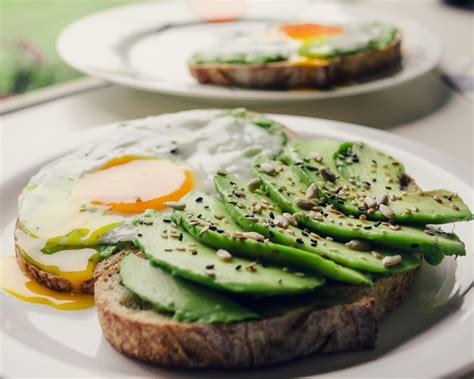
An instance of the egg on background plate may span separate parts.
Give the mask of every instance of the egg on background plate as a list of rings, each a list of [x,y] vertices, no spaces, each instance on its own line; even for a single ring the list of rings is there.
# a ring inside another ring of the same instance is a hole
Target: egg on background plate
[[[286,138],[284,132],[262,116],[238,109],[230,111],[192,111],[147,118],[117,125],[109,129],[103,141],[83,148],[59,159],[42,168],[29,182],[19,197],[19,211],[15,236],[17,252],[25,261],[41,269],[69,280],[77,292],[87,280],[92,278],[94,268],[103,251],[104,245],[134,240],[135,230],[131,223],[134,217],[148,209],[167,211],[166,202],[178,200],[193,189],[214,193],[213,176],[217,170],[224,169],[245,177],[250,175],[250,161],[254,155],[263,152],[275,154],[279,151]]]
[[[201,47],[191,58],[194,63],[201,64],[205,63],[254,64],[272,63],[287,61],[294,63],[309,62],[316,64],[325,64],[325,60],[350,54],[379,46],[393,39],[398,32],[396,28],[388,24],[376,21],[364,22],[355,20],[351,23],[341,24],[323,24],[311,22],[295,22],[276,24],[269,24],[259,29],[247,30],[239,30],[217,36],[213,44]]]

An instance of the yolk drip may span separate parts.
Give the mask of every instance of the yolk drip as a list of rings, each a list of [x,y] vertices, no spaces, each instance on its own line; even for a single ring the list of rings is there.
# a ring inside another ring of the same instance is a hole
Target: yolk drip
[[[38,304],[44,304],[59,310],[80,310],[89,308],[94,306],[94,296],[80,293],[57,292],[41,285],[28,275],[18,264],[14,256],[10,256],[0,260],[0,286],[4,291],[17,298],[26,302]]]
[[[95,172],[87,174],[77,182],[76,195],[82,199],[96,205],[105,205],[110,207],[112,211],[130,213],[140,213],[148,209],[160,210],[166,208],[165,203],[169,201],[177,201],[192,189],[194,184],[194,178],[189,170],[171,161],[162,159],[150,159],[133,156],[124,156],[110,161]]]
[[[284,33],[290,37],[295,39],[304,40],[325,36],[341,34],[343,31],[342,29],[336,26],[318,24],[310,23],[297,23],[293,24],[284,24],[279,27]]]
[[[92,256],[97,253],[96,249],[90,248],[73,249],[65,251],[70,261],[75,263],[77,260],[81,261],[87,259],[87,265],[83,267],[77,267],[77,264],[73,264],[68,271],[62,270],[57,266],[52,264],[41,263],[30,257],[30,254],[41,247],[44,243],[44,241],[39,242],[34,238],[30,236],[21,229],[17,227],[15,230],[15,238],[20,259],[27,261],[31,264],[47,272],[64,278],[71,282],[74,291],[80,291],[82,284],[92,278],[96,263],[96,259]],[[81,257],[77,258],[79,254]],[[86,257],[92,257],[88,259]]]

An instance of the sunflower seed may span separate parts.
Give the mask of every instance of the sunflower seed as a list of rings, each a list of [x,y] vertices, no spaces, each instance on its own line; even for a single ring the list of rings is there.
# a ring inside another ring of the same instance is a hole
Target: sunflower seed
[[[220,250],[217,250],[216,254],[220,260],[227,262],[232,260],[233,257],[231,253],[230,253],[226,250],[222,249],[218,249]]]
[[[376,200],[372,197],[370,196],[366,196],[364,200],[364,204],[366,208],[367,209],[371,209],[369,208],[375,209],[377,205],[377,204]]]
[[[248,239],[250,239],[258,241],[264,241],[265,239],[266,238],[262,235],[256,232],[242,232],[241,234],[243,238]]]
[[[274,175],[276,171],[273,165],[269,163],[265,162],[261,164],[260,163],[260,168],[261,168],[263,172],[269,175]]]
[[[285,229],[289,226],[289,223],[287,219],[281,215],[277,215],[274,220],[274,224],[277,226],[279,226]]]
[[[183,210],[186,208],[186,204],[184,203],[172,201],[171,201],[163,203],[168,207],[177,210]]]
[[[384,204],[380,204],[379,208],[381,212],[386,218],[391,219],[395,217],[395,212],[390,208]]]
[[[248,264],[245,267],[246,270],[250,272],[255,272],[257,269],[256,265],[258,264],[256,262],[252,262]]]
[[[316,184],[317,183],[312,183],[307,189],[305,193],[305,197],[308,199],[311,199],[316,197],[318,192],[318,188]]]
[[[304,198],[299,198],[298,200],[297,198],[296,205],[299,207],[303,209],[307,209],[308,210],[313,208],[313,207],[317,205],[312,201],[308,199]]]
[[[362,251],[366,251],[370,250],[371,246],[369,242],[362,240],[356,239],[354,239],[346,243],[344,245],[353,250]]]
[[[286,212],[281,215],[288,221],[290,225],[294,226],[298,226],[298,223],[295,217],[289,213]]]
[[[256,178],[254,178],[247,182],[247,188],[252,192],[259,188],[260,184],[260,179]]]
[[[395,265],[399,264],[402,260],[401,256],[399,255],[395,255],[393,256],[385,256],[382,260],[382,264],[386,267],[394,266]]]
[[[375,199],[376,204],[380,206],[381,204],[386,205],[388,204],[388,199],[389,201],[387,194],[383,193],[378,195],[377,195]]]

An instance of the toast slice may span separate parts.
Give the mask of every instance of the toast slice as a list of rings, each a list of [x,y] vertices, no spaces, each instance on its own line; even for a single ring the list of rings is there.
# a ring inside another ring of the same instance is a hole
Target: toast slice
[[[406,295],[415,276],[416,270],[406,272],[377,280],[374,286],[369,288],[343,285],[324,286],[320,296],[332,298],[339,297],[337,302],[332,301],[325,305],[309,305],[296,307],[258,320],[224,324],[183,323],[174,321],[168,316],[157,312],[125,288],[121,283],[117,263],[99,277],[95,285],[95,299],[100,323],[105,337],[117,351],[142,361],[172,367],[213,367],[236,368],[270,365],[313,353],[329,353],[350,350],[373,349],[377,335],[377,323],[387,312],[395,308]]]
[[[328,88],[338,84],[361,78],[365,76],[377,74],[386,69],[396,66],[401,60],[401,38],[398,34],[389,46],[382,48],[376,48],[345,56],[323,60],[316,60],[288,61],[258,64],[196,64],[191,61],[187,63],[192,76],[196,78],[200,83],[261,89],[280,89],[300,87]]]

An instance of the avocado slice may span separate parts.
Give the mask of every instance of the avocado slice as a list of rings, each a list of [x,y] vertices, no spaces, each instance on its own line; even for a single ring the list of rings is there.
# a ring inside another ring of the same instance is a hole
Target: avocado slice
[[[148,260],[140,258],[133,254],[129,254],[120,262],[120,275],[122,283],[126,288],[141,299],[151,304],[158,312],[172,314],[172,319],[181,322],[222,323],[226,323],[258,318],[258,314],[232,301],[222,294],[173,276],[161,268],[152,266]]]
[[[324,284],[324,280],[316,276],[309,276],[301,277],[285,271],[277,267],[264,267],[251,261],[237,257],[227,260],[222,260],[215,250],[196,241],[188,234],[179,229],[172,221],[169,214],[165,214],[150,210],[135,220],[138,236],[135,243],[152,263],[169,271],[173,275],[210,287],[225,291],[257,295],[273,295],[299,293],[309,291]]]
[[[405,254],[399,264],[388,267],[382,263],[384,257],[399,254],[379,250],[373,254],[369,251],[356,251],[341,243],[326,239],[308,230],[303,230],[292,224],[297,224],[296,220],[291,218],[287,212],[284,216],[280,207],[272,200],[267,197],[258,188],[248,189],[255,186],[256,181],[250,181],[248,186],[239,181],[235,176],[229,173],[222,173],[214,178],[215,186],[223,201],[228,213],[236,223],[246,230],[258,232],[273,242],[298,248],[318,255],[331,260],[346,267],[376,273],[389,273],[400,272],[417,268],[421,262],[417,254]],[[237,204],[244,204],[245,208],[237,206]]]
[[[465,255],[465,246],[456,235],[436,230],[431,228],[425,230],[410,226],[393,225],[388,222],[365,220],[362,216],[357,220],[354,215],[347,216],[323,199],[311,199],[314,205],[307,209],[303,209],[297,205],[298,200],[305,197],[307,187],[300,179],[295,170],[294,166],[289,166],[283,162],[261,155],[253,161],[253,171],[262,181],[269,195],[284,211],[294,214],[298,221],[311,230],[344,242],[353,239],[360,239],[370,241],[376,246],[391,248],[406,252],[423,254],[426,260],[432,264],[440,263],[444,255]],[[272,174],[261,166],[274,168]]]
[[[393,213],[390,217],[399,223],[422,224],[440,224],[461,221],[467,221],[472,219],[471,211],[458,195],[447,190],[421,191],[413,185],[405,173],[403,164],[392,157],[380,152],[361,142],[347,142],[341,143],[336,140],[316,140],[296,141],[285,150],[284,154],[286,159],[297,167],[297,172],[304,183],[309,186],[313,183],[317,184],[320,196],[330,203],[347,214],[359,215],[364,214],[368,218],[374,220],[387,220],[387,215],[378,210],[379,204],[375,200],[385,198],[384,205],[388,206]]]
[[[254,232],[244,232],[228,215],[224,204],[220,201],[201,192],[193,191],[181,200],[185,206],[185,210],[175,210],[172,217],[179,225],[196,239],[203,243],[218,249],[225,249],[237,255],[241,255],[253,259],[260,260],[309,272],[321,274],[329,278],[359,285],[372,285],[372,280],[368,275],[335,263],[318,255],[293,247],[272,243],[261,234]],[[239,206],[245,206],[242,202]]]

